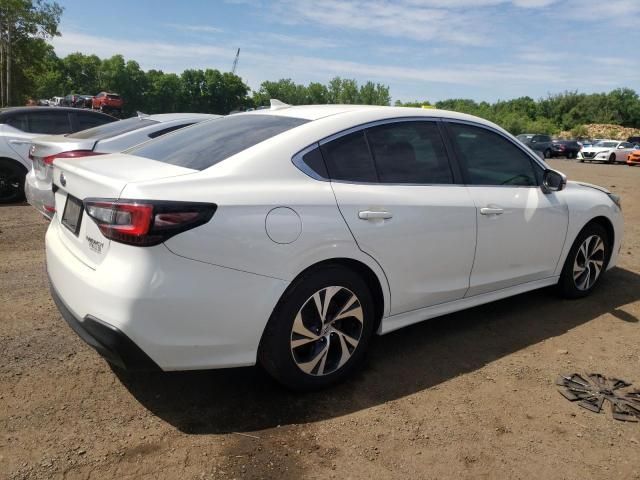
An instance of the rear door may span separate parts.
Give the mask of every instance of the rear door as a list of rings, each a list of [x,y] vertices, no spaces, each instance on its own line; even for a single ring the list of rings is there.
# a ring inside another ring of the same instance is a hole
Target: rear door
[[[557,193],[544,194],[539,186],[543,169],[518,146],[502,135],[481,126],[457,122],[448,122],[448,132],[457,155],[469,191],[477,208],[477,244],[468,297],[550,277],[554,274],[565,240],[568,223],[568,207]]]
[[[360,249],[375,259],[381,266],[388,278],[391,290],[391,311],[392,315],[462,298],[468,288],[475,247],[476,224],[475,207],[466,187],[457,183],[451,168],[438,123],[434,121],[409,121],[405,120],[381,124],[321,142],[322,151],[339,208]]]

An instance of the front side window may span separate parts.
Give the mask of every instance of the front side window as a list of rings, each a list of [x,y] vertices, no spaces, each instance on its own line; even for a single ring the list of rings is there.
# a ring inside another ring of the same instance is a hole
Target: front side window
[[[436,122],[411,121],[382,125],[367,129],[366,134],[372,154],[380,183],[435,184],[449,184],[453,182],[453,178],[443,142]]]
[[[450,134],[455,149],[468,184],[475,185],[500,185],[523,186],[534,186],[538,184],[532,160],[521,150],[502,136],[483,128],[464,124],[448,123]]]

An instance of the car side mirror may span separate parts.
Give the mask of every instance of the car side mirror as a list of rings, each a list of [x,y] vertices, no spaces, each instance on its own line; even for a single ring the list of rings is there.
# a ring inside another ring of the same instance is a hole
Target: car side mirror
[[[550,169],[544,170],[542,185],[542,191],[547,194],[553,192],[560,191],[565,188],[567,180],[565,175],[563,173]]]

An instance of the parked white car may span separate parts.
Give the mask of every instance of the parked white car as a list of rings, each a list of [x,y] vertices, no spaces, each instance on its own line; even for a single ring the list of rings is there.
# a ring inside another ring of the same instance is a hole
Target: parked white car
[[[601,140],[591,146],[583,148],[579,153],[577,157],[580,162],[589,161],[600,161],[610,163],[614,163],[618,162],[625,163],[628,156],[635,148],[635,145],[629,142],[613,140]]]
[[[58,158],[78,158],[118,152],[178,129],[206,120],[210,120],[220,116],[200,113],[175,113],[171,114],[142,115],[117,122],[66,135],[57,135],[37,137],[33,139],[29,152],[29,157],[33,163],[33,167],[26,176],[25,191],[27,200],[31,205],[48,218],[52,217],[55,210],[52,183],[53,161]]]
[[[600,187],[569,181],[503,129],[477,117],[446,111],[387,107],[330,105],[289,107],[280,104],[274,108],[223,117],[168,134],[120,154],[80,159],[59,159],[54,162],[55,215],[46,234],[46,260],[54,298],[65,319],[80,336],[113,363],[122,367],[180,370],[243,366],[259,363],[284,385],[296,389],[319,389],[345,377],[360,365],[373,333],[384,334],[416,322],[553,284],[568,298],[589,295],[606,270],[615,266],[624,230],[619,198]]]
[[[25,176],[31,167],[31,162],[28,156],[29,149],[34,138],[46,134],[62,134],[74,132],[116,121],[116,118],[98,112],[86,111],[80,111],[76,109],[55,107],[33,107],[16,107],[0,109],[0,204],[21,201],[24,197]]]

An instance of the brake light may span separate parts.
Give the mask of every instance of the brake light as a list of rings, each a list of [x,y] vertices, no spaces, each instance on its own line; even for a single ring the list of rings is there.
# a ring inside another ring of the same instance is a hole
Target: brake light
[[[60,158],[78,158],[90,156],[103,155],[103,152],[97,152],[90,150],[74,150],[72,151],[67,151],[44,157],[43,158],[43,162],[47,165],[51,165],[55,159]],[[31,152],[30,153],[30,158],[34,159]]]
[[[217,208],[216,204],[162,201],[126,200],[104,199],[86,199],[84,203],[85,210],[97,225],[103,235],[108,238],[117,242],[138,246],[152,246],[162,243],[173,236],[206,223],[211,219]]]

